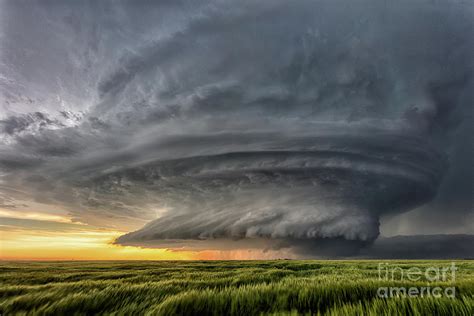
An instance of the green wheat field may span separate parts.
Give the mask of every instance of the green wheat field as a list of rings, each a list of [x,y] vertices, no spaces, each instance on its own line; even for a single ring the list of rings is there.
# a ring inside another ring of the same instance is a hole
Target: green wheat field
[[[429,283],[425,280],[411,281],[394,272],[388,280],[379,278],[378,264],[382,262],[404,269],[416,267],[424,271],[428,268],[449,266],[451,261],[305,261],[275,260],[271,261],[151,261],[0,262],[0,315],[7,315],[234,315],[405,315],[474,315],[474,261],[454,261],[457,267],[455,280],[437,281]],[[379,287],[455,287],[455,297],[397,297],[381,298],[377,296]]]

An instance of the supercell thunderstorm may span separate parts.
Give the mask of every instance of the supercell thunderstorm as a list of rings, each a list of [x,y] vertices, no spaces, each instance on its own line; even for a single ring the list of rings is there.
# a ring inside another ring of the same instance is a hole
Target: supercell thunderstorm
[[[470,108],[472,85],[472,7],[447,1],[443,4],[416,1],[404,6],[374,1],[336,3],[332,1],[268,2],[164,2],[159,5],[141,2],[133,7],[128,2],[112,2],[113,10],[105,10],[100,4],[84,2],[76,12],[53,2],[33,7],[41,17],[23,27],[30,36],[49,40],[32,50],[29,38],[9,38],[9,30],[3,29],[5,43],[1,58],[1,86],[5,112],[0,123],[2,142],[0,149],[1,191],[4,205],[30,200],[64,206],[78,221],[105,224],[111,222],[134,231],[119,238],[116,243],[171,247],[231,248],[240,241],[258,245],[261,239],[273,246],[302,245],[306,250],[326,243],[352,249],[378,238],[380,216],[408,211],[433,199],[449,167],[448,152],[452,134]]]

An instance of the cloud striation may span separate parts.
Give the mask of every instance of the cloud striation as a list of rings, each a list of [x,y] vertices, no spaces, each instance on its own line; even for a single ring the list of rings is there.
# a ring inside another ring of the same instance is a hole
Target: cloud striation
[[[0,148],[1,194],[19,200],[31,200],[65,206],[79,221],[135,229],[147,225],[116,240],[118,244],[159,245],[166,247],[207,247],[222,249],[244,246],[327,248],[342,254],[374,241],[379,234],[380,217],[404,212],[433,200],[448,169],[453,134],[471,114],[473,83],[473,6],[462,1],[381,3],[369,0],[352,2],[316,1],[229,2],[179,1],[154,3],[145,1],[83,2],[78,11],[54,1],[31,4],[41,18],[20,26],[13,17],[26,14],[25,2],[3,4],[9,14],[1,20],[6,41],[2,50],[2,89],[5,111],[0,126],[3,143]],[[47,48],[37,43],[34,37],[48,39]],[[25,34],[17,39],[15,27]]]

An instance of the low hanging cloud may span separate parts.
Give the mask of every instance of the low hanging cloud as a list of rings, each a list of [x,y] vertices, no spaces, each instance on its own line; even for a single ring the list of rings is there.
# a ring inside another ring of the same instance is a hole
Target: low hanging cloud
[[[6,111],[0,122],[3,143],[0,148],[1,195],[10,198],[64,206],[77,221],[134,230],[115,241],[120,244],[177,248],[301,248],[336,249],[336,253],[350,253],[378,238],[380,217],[404,212],[435,199],[444,176],[453,168],[449,163],[454,134],[465,122],[472,103],[472,48],[473,6],[462,2],[428,3],[421,0],[400,5],[368,1],[340,4],[329,1],[271,2],[164,2],[160,4],[144,1],[76,4],[84,10],[74,10],[57,2],[38,2],[31,6],[40,18],[18,27],[25,37],[16,39],[14,16],[27,14],[23,4],[2,4],[12,20],[2,21],[6,49],[2,57],[2,90]],[[50,45],[38,47],[32,36],[48,38]],[[27,52],[36,47],[33,57],[18,57],[17,51]]]

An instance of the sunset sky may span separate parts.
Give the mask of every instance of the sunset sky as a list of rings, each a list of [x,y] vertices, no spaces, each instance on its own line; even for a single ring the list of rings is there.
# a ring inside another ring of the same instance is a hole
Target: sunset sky
[[[199,254],[187,252],[174,252],[156,249],[143,249],[135,247],[123,247],[112,245],[113,240],[126,232],[96,227],[79,223],[73,223],[69,217],[60,215],[53,215],[45,213],[34,213],[22,212],[21,217],[18,217],[18,212],[13,212],[6,210],[0,210],[2,226],[1,231],[2,244],[0,249],[2,259],[11,260],[21,259],[52,260],[88,260],[101,259],[105,260],[116,259],[193,259],[205,257]]]
[[[55,214],[22,212],[14,212],[7,210],[0,210],[0,232],[2,241],[0,247],[0,258],[4,260],[224,260],[228,259],[237,260],[243,259],[288,258],[295,257],[287,252],[260,251],[252,249],[225,251],[208,250],[202,251],[186,251],[162,249],[148,249],[144,248],[114,245],[113,240],[127,232],[104,228],[96,227],[81,223],[73,223],[69,217]]]
[[[219,259],[376,257],[425,255],[416,249],[425,248],[432,257],[473,256],[473,246],[466,246],[474,235],[472,146],[474,85],[473,60],[474,1],[463,1],[343,1],[233,1],[6,1],[0,1],[0,259]],[[439,245],[433,248],[421,246],[431,242]]]

